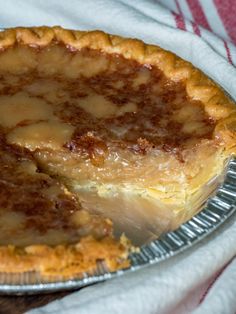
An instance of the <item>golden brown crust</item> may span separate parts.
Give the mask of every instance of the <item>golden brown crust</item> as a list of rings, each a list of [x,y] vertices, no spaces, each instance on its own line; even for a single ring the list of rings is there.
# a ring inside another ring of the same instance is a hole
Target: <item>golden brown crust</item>
[[[236,112],[236,107],[233,101],[225,95],[224,91],[214,82],[199,70],[194,67],[188,62],[180,58],[174,54],[159,47],[152,45],[148,45],[137,39],[129,39],[107,34],[101,31],[83,31],[67,30],[58,26],[52,27],[38,27],[26,28],[20,27],[6,30],[0,33],[0,49],[4,49],[17,43],[24,44],[34,47],[44,47],[48,45],[53,41],[62,43],[70,49],[75,50],[85,48],[97,49],[107,53],[115,53],[123,55],[126,59],[132,59],[142,64],[147,64],[157,66],[167,77],[177,82],[182,81],[186,86],[186,90],[188,94],[192,99],[201,101],[204,105],[208,115],[217,121],[220,120],[220,125],[224,124],[224,130],[227,124],[223,120]],[[230,144],[236,140],[236,132],[231,130]],[[235,153],[235,149],[231,149],[231,153]],[[227,136],[221,136],[226,140]],[[227,142],[224,144],[227,146]]]
[[[53,247],[45,245],[33,245],[22,248],[17,248],[14,246],[4,246],[0,247],[0,272],[15,273],[31,272],[32,271],[38,272],[42,277],[51,277],[60,276],[64,278],[68,278],[80,275],[86,272],[90,272],[96,270],[97,264],[99,261],[103,261],[109,271],[114,271],[118,269],[129,267],[129,262],[127,259],[127,250],[125,240],[122,244],[118,245],[116,241],[109,237],[103,239],[99,241],[90,236],[81,239],[79,243],[72,245],[60,245]]]
[[[215,129],[215,136],[218,137],[223,140],[224,143],[226,143],[225,149],[227,155],[235,154],[236,152],[236,113],[232,112],[229,116],[224,119],[221,119],[218,123]]]

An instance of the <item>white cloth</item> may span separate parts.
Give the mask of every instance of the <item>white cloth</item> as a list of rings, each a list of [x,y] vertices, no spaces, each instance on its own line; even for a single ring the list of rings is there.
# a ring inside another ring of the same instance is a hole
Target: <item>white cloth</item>
[[[183,253],[162,263],[109,281],[84,288],[60,300],[54,302],[40,309],[30,311],[31,314],[58,313],[74,313],[133,313],[137,314],[150,313],[192,313],[204,314],[217,313],[228,314],[235,313],[236,307],[236,261],[232,260],[230,264],[218,278],[215,283],[211,283],[217,272],[236,255],[236,225],[235,218],[231,218],[222,228],[197,245]],[[228,62],[223,41],[208,31],[201,28],[201,37],[193,33],[190,21],[185,21],[187,31],[176,29],[174,15],[154,0],[73,0],[69,1],[51,0],[47,1],[39,0],[10,0],[6,1],[0,0],[1,9],[0,22],[0,27],[43,25],[60,25],[64,27],[76,29],[101,29],[110,33],[139,38],[148,43],[153,43],[170,50],[197,66],[217,82],[236,99],[236,71],[233,65]],[[230,49],[232,62],[236,59],[236,50],[232,44],[228,43]],[[211,285],[209,293],[203,298],[203,293]]]

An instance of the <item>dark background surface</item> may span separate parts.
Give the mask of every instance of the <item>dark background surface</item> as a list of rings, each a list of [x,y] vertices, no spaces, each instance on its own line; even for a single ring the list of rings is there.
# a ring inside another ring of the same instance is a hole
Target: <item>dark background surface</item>
[[[70,292],[66,291],[68,292],[60,292],[56,293],[39,295],[23,296],[0,296],[0,314],[21,314],[31,309],[45,305],[54,300],[59,299],[69,294]]]

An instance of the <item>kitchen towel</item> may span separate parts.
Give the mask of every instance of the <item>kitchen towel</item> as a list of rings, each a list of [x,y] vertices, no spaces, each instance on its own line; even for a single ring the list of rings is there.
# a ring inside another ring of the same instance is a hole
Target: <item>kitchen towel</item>
[[[149,0],[76,0],[67,1],[59,0],[16,0],[0,1],[1,8],[0,21],[2,27],[42,25],[60,25],[64,27],[76,29],[101,29],[107,32],[120,35],[139,38],[148,43],[156,44],[175,53],[185,59],[190,61],[221,85],[236,100],[236,70],[234,66],[236,62],[236,21],[235,17],[236,5],[235,0],[163,0],[159,1]],[[147,313],[170,314],[191,313],[206,314],[215,313],[230,314],[236,312],[236,258],[236,220],[232,217],[223,227],[200,243],[185,252],[162,263],[109,281],[84,288],[60,300],[55,301],[43,307],[27,312],[33,314],[56,313],[77,313],[81,314],[88,313]]]

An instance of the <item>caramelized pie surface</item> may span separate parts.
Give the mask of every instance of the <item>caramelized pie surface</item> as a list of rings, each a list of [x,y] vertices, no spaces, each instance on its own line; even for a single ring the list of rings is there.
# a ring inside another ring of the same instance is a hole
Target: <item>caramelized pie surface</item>
[[[198,211],[216,184],[213,179],[220,175],[235,146],[234,130],[235,122],[233,105],[225,100],[217,86],[203,76],[198,80],[199,72],[183,61],[176,61],[183,70],[173,72],[169,66],[169,72],[162,62],[157,67],[158,56],[150,57],[156,49],[148,45],[146,55],[141,63],[138,42],[127,40],[131,57],[119,42],[118,37],[110,37],[115,47],[117,41],[118,48],[111,49],[105,40],[107,35],[93,32],[86,43],[87,35],[72,42],[63,30],[42,28],[31,33],[23,29],[14,30],[18,36],[13,45],[3,40],[0,55],[0,165],[1,172],[0,187],[0,258],[2,271],[14,271],[15,261],[21,261],[16,271],[36,270],[46,274],[63,273],[68,276],[95,268],[97,259],[105,260],[111,270],[128,265],[126,244],[113,240],[111,219],[131,237],[143,230],[147,230],[146,240],[156,236],[161,233],[175,228]],[[198,86],[192,82],[203,82],[202,95]],[[54,270],[53,261],[61,259],[60,265]],[[187,83],[186,77],[191,72],[192,79]],[[94,35],[99,47],[94,48]],[[212,86],[216,94],[209,95]],[[39,36],[38,41],[32,42],[34,36]],[[211,104],[214,97],[216,105]],[[204,84],[211,86],[204,89]],[[49,40],[46,44],[42,39]],[[170,57],[167,52],[166,59]]]
[[[154,187],[160,180],[169,181],[169,172],[179,168],[192,172],[186,165],[193,149],[199,151],[213,140],[212,146],[217,145],[213,136],[215,121],[205,111],[202,102],[190,99],[183,84],[173,82],[155,67],[139,64],[115,54],[111,55],[87,49],[74,52],[57,45],[52,45],[37,52],[34,48],[18,47],[9,49],[0,56],[3,74],[0,78],[0,123],[6,130],[6,139],[8,143],[29,149],[39,164],[52,174],[64,176],[85,183],[89,181],[97,181],[101,183],[136,183],[140,185]],[[8,54],[17,54],[17,61],[27,55],[29,60],[38,60],[37,66],[25,68],[13,69],[16,73],[5,74],[4,69]],[[49,61],[52,55],[56,64],[54,69]],[[159,166],[165,159],[168,163],[167,167]],[[150,169],[158,174],[150,178]],[[50,65],[45,64],[46,59]]]

